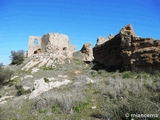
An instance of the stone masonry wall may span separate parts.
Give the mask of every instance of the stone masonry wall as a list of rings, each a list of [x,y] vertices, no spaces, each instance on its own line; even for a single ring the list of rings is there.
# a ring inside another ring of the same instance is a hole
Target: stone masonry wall
[[[160,67],[160,41],[156,41],[152,38],[143,38],[137,37],[134,33],[134,31],[131,25],[128,25],[126,26],[120,30],[120,33],[118,34],[113,38],[101,45],[97,46],[96,45],[93,49],[94,58],[95,62],[105,65],[106,69],[109,70],[114,70],[118,69],[123,71],[126,70],[144,70],[149,72],[151,71],[158,70]]]
[[[35,51],[39,49],[41,49],[41,37],[37,36],[29,36],[28,47],[28,57],[29,57],[34,54]],[[36,46],[34,43],[36,39],[38,43]]]

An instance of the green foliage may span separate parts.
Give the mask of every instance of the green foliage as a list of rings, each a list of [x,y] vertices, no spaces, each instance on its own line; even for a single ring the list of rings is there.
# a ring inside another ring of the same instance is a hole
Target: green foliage
[[[1,62],[0,64],[0,85],[4,85],[7,81],[5,80],[10,80],[12,75],[13,75],[13,71],[12,71],[8,68],[4,68],[3,64]]]
[[[133,78],[133,73],[129,71],[122,73],[122,78],[126,79],[129,78]]]
[[[43,70],[54,70],[54,68],[50,67],[43,67]]]
[[[23,50],[20,50],[16,51],[11,51],[11,57],[10,55],[11,60],[11,64],[14,65],[19,65],[23,63],[24,59],[24,51]]]
[[[44,110],[40,110],[39,113],[46,113],[47,111],[45,108]]]
[[[90,73],[92,77],[93,77],[97,76],[94,74],[97,74],[93,71],[90,72]]]
[[[81,103],[77,104],[79,103],[75,103],[75,105],[73,107],[73,111],[76,112],[80,113],[81,112],[86,108],[88,108],[86,107],[90,104],[87,102],[83,102]]]
[[[49,79],[45,78],[44,77],[44,81],[47,83],[49,83]]]
[[[52,106],[51,109],[52,113],[53,113],[58,110],[59,104],[56,104]]]
[[[24,90],[23,86],[21,85],[15,85],[15,87],[18,91],[17,92],[17,96],[20,96],[24,94],[28,94],[31,93],[31,90]]]
[[[12,80],[8,82],[7,83],[10,88],[12,86],[16,83],[17,79],[13,79],[15,80]]]
[[[98,90],[96,90],[92,93],[95,94],[99,94],[101,92]]]
[[[101,75],[103,73],[100,71],[98,71],[98,74]]]

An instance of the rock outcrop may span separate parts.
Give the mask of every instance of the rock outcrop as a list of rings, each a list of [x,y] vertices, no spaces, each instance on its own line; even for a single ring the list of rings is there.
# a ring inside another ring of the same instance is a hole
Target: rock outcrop
[[[93,49],[94,59],[94,61],[105,66],[105,69],[110,70],[123,70],[121,71],[128,70],[144,70],[149,72],[150,71],[158,70],[160,67],[160,41],[156,40],[156,41],[152,38],[141,38],[136,36],[133,29],[131,23],[120,30],[119,34],[118,34],[113,38],[107,41],[99,46],[95,46]]]
[[[82,61],[92,61],[93,59],[93,52],[92,45],[89,43],[86,44],[85,43],[80,51],[82,54]]]
[[[70,83],[71,81],[67,79],[64,79],[64,80],[60,82],[61,81],[52,81],[52,78],[51,81],[49,77],[48,80],[49,80],[47,84],[47,82],[45,82],[44,78],[40,78],[42,79],[39,79],[35,81],[34,82],[33,86],[33,90],[29,97],[29,99],[32,99],[42,94],[42,93],[54,88],[59,87],[63,85],[66,85]]]

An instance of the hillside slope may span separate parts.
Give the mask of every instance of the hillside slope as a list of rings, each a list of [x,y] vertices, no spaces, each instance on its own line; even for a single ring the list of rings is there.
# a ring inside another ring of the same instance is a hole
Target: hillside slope
[[[27,63],[17,67],[16,71],[9,83],[0,88],[0,119],[3,120],[102,120],[100,119],[122,120],[126,119],[130,120],[132,118],[129,116],[125,117],[126,113],[131,114],[151,114],[160,115],[160,93],[160,82],[159,73],[151,74],[146,73],[142,72],[125,72],[121,73],[117,72],[107,72],[103,70],[96,71],[92,69],[94,65],[93,63],[86,63],[79,59],[81,57],[79,52],[75,52],[73,56],[69,63],[57,64],[53,67],[45,67],[45,65],[39,68],[35,65],[27,70],[21,70]],[[154,118],[146,118],[147,120],[152,119],[156,120],[160,119],[158,116],[154,116]],[[137,118],[140,119],[145,119],[143,118]]]

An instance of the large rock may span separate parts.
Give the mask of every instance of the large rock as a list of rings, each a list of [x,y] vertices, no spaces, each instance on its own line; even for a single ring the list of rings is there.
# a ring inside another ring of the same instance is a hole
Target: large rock
[[[71,81],[67,79],[64,79],[64,80],[60,82],[61,81],[53,81],[55,82],[51,81],[56,79],[52,78],[48,78],[49,81],[47,82],[44,81],[44,78],[40,78],[42,79],[39,79],[35,81],[34,82],[33,86],[33,90],[29,97],[29,99],[32,99],[40,95],[44,92],[48,91],[54,88],[59,87],[63,85],[66,85],[70,83]]]
[[[99,46],[95,46],[93,49],[94,59],[97,63],[104,65],[107,70],[114,70],[118,69],[123,71],[124,70],[140,70],[151,71],[158,70],[160,66],[160,41],[155,41],[151,38],[144,38],[136,37],[136,36],[133,29],[131,23],[120,30],[119,35],[118,33],[115,37],[108,41],[104,43]]]
[[[84,44],[81,50],[80,50],[82,54],[82,60],[85,61],[92,61],[93,59],[93,52],[92,45],[89,43],[85,44]]]

